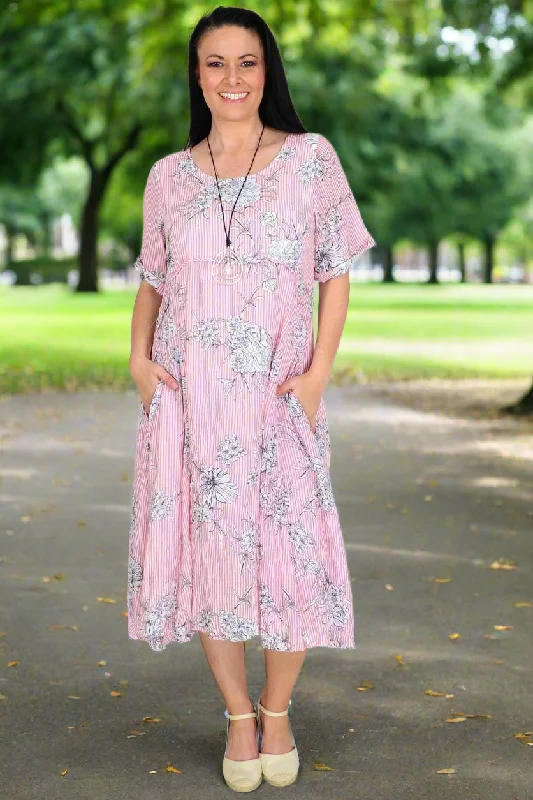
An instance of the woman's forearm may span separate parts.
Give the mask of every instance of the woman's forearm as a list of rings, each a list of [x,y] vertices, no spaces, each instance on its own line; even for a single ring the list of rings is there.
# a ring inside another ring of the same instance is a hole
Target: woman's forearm
[[[318,325],[317,337],[312,362],[309,370],[322,385],[325,390],[329,381],[331,372],[340,341],[346,319],[349,297],[350,286],[348,273],[319,284]]]
[[[150,358],[156,321],[162,298],[148,282],[142,281],[137,294],[132,314],[131,331],[131,343],[130,364],[139,359]]]

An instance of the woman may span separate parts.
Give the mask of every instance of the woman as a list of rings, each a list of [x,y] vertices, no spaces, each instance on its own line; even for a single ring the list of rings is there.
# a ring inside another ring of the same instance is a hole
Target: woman
[[[189,64],[191,125],[187,147],[155,162],[145,187],[142,249],[136,263],[142,278],[133,313],[130,370],[141,396],[130,534],[128,597],[129,638],[146,640],[152,649],[161,651],[171,642],[189,642],[198,630],[206,657],[226,703],[227,737],[222,773],[235,791],[253,791],[263,778],[280,787],[295,781],[300,763],[288,716],[291,694],[309,647],[354,648],[351,586],[338,514],[329,479],[330,445],[323,396],[345,320],[349,291],[349,267],[360,253],[376,244],[364,224],[335,150],[325,136],[305,131],[293,107],[276,42],[262,18],[247,9],[219,7],[199,21],[190,39]],[[250,699],[245,673],[244,642],[257,634],[265,651],[266,681],[257,705]],[[312,318],[314,280],[320,283],[318,339],[314,347]]]

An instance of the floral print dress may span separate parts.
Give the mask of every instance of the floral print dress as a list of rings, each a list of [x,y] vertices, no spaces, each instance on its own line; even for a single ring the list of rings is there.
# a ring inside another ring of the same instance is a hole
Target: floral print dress
[[[314,281],[323,282],[347,272],[357,257],[376,243],[366,228],[333,144],[320,133],[289,134],[276,157],[265,168],[248,176],[232,217],[231,238],[244,266],[238,281],[219,283],[212,268],[216,255],[226,247],[217,180],[197,167],[188,148],[166,156],[152,165],[144,191],[142,248],[134,266],[162,297],[150,356],[177,379],[178,389],[172,389],[159,379],[148,413],[139,405],[130,531],[127,597],[129,638],[145,640],[153,650],[161,651],[171,642],[189,642],[197,630],[217,639],[243,641],[259,635],[262,647],[291,652],[319,646],[355,648],[351,586],[342,532],[330,478],[330,443],[325,403],[321,399],[315,432],[297,396],[291,391],[276,397],[278,383],[309,370],[314,348],[313,313]],[[245,176],[218,180],[226,225]]]

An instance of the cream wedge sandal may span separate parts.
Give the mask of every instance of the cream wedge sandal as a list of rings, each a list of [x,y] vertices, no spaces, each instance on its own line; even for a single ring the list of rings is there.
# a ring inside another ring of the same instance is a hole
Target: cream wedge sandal
[[[258,788],[262,781],[262,770],[260,757],[240,761],[227,758],[224,752],[223,765],[223,776],[226,783],[233,790],[239,792],[249,792]],[[256,732],[258,747],[259,750],[259,722],[256,708],[253,705],[254,711],[242,714],[232,715],[228,713],[227,709],[223,712],[227,719],[226,738],[226,751],[227,749],[227,744],[230,720],[239,720],[247,718],[256,718],[257,726]]]
[[[267,782],[274,786],[281,787],[289,785],[296,781],[299,769],[299,756],[294,737],[293,735],[293,748],[289,752],[278,754],[260,753],[261,766],[263,776]],[[285,711],[277,712],[268,711],[261,703],[259,697],[257,705],[258,723],[262,738],[262,733],[260,712],[268,716],[278,717],[288,715],[291,704],[289,700],[289,706]]]

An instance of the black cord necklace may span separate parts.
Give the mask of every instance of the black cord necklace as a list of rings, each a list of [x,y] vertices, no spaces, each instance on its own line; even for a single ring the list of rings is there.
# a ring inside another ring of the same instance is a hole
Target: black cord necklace
[[[230,231],[232,218],[237,203],[253,164],[262,138],[265,126],[263,125],[262,129],[252,161],[242,184],[232,209],[229,221],[228,229],[226,229],[223,206],[218,177],[208,137],[207,142],[215,174],[218,191],[226,242],[226,248],[225,252],[219,253],[215,259],[214,268],[214,276],[220,283],[233,283],[239,278],[242,272],[242,263],[237,253],[231,247]],[[222,266],[222,273],[219,271]]]

